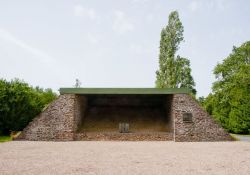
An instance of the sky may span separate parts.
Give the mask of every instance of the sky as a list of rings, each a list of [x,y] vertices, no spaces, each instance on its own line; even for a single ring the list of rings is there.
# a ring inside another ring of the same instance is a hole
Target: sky
[[[154,87],[156,77],[155,72],[158,68],[160,32],[167,24],[170,11],[177,10],[184,27],[184,41],[180,46],[178,54],[183,57],[187,58],[191,61],[192,74],[195,81],[198,96],[207,96],[211,91],[212,84],[215,80],[213,73],[213,68],[231,53],[233,46],[238,46],[250,39],[250,1],[246,0],[140,0],[39,0],[7,1],[0,0],[0,78],[10,80],[14,78],[19,78],[33,86],[39,86],[45,88],[51,88],[56,91],[61,87],[73,87],[76,78],[80,80],[83,87]]]

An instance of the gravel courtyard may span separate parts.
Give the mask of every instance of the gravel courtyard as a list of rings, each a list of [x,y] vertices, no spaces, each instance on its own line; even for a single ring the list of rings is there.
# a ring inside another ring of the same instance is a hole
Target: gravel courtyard
[[[103,174],[107,175],[118,174],[130,174],[128,175],[139,174],[145,175],[160,174],[164,175],[167,174],[216,174],[221,175],[225,174],[229,175],[240,174],[245,175],[250,173],[250,142],[206,142],[194,143],[156,142],[113,142],[109,141],[55,142],[41,142],[19,141],[11,141],[13,142],[0,143],[0,174],[52,174]]]

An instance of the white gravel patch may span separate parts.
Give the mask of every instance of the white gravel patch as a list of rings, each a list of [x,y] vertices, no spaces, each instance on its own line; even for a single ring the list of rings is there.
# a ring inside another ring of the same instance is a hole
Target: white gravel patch
[[[122,175],[129,174],[127,175],[140,174],[145,175],[160,174],[164,175],[175,174],[179,175],[194,174],[232,175],[239,174],[246,175],[250,174],[250,142],[190,142],[192,143],[155,141],[146,142],[123,142],[101,141],[85,141],[63,142],[46,142],[14,141],[12,142],[0,143],[0,174],[23,174],[27,175],[58,174],[89,174]]]

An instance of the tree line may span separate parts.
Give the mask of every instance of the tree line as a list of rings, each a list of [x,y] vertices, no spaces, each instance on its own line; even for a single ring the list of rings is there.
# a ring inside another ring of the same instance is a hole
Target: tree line
[[[23,81],[16,79],[9,81],[0,78],[0,135],[9,135],[11,131],[18,131],[23,130],[24,127],[38,114],[51,102],[58,96],[50,89],[43,89],[39,87],[32,87]]]
[[[213,84],[212,92],[206,97],[199,97],[197,100],[208,112],[211,115],[229,132],[245,134],[250,134],[250,41],[244,43],[239,47],[233,47],[232,53],[213,69],[216,80]],[[156,71],[156,87],[161,88],[178,88],[183,87],[191,89],[194,99],[196,93],[194,80],[191,74],[190,61],[186,58],[184,58],[176,54],[179,48],[179,44],[183,41],[184,37],[183,36],[184,28],[179,18],[177,10],[170,13],[167,26],[161,30],[159,65],[159,70]]]

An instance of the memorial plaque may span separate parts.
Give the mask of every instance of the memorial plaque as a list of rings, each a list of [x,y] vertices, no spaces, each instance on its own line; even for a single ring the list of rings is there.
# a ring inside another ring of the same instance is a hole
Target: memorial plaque
[[[122,133],[128,133],[129,131],[129,124],[127,123],[119,123],[119,132]]]
[[[192,117],[193,117],[192,113],[186,112],[184,113],[183,114],[183,122],[187,123],[191,123],[192,121]]]

